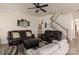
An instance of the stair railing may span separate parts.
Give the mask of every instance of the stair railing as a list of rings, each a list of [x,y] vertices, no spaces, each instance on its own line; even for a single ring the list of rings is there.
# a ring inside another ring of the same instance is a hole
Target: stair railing
[[[50,19],[50,20],[59,26],[66,31],[66,39],[69,41],[67,42],[71,41],[68,39],[68,29],[63,26],[56,21],[55,21],[59,16],[60,15],[54,16],[57,14],[54,14]],[[54,17],[55,17],[55,18],[54,19]]]

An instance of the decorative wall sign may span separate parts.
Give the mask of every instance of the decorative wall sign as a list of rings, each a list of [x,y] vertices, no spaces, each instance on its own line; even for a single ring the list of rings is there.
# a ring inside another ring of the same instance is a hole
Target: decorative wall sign
[[[17,20],[17,26],[20,26],[20,20]]]
[[[30,26],[30,21],[27,21],[27,26]]]
[[[25,20],[23,19],[19,20],[17,20],[17,26],[25,27],[30,26],[30,21]]]
[[[47,23],[45,23],[45,28],[47,28]]]

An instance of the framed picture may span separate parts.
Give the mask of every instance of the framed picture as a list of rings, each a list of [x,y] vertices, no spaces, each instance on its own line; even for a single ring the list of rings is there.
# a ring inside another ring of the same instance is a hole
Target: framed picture
[[[19,20],[17,20],[17,26],[25,27],[30,26],[30,21],[25,20],[23,19]]]

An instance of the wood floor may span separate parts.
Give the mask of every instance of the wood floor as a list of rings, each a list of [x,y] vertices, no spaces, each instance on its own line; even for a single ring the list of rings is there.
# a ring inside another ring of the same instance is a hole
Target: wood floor
[[[7,49],[9,47],[8,44],[0,45],[0,55],[3,55],[5,52],[4,52],[6,50],[7,51],[8,49]],[[6,49],[7,49],[7,50]]]
[[[77,39],[74,39],[70,42],[70,48],[69,48],[69,52],[68,55],[79,55],[79,36],[77,37]],[[3,53],[6,53],[4,52],[5,49],[7,51],[8,49],[7,48],[10,47],[7,44],[5,45],[0,46],[0,55],[3,55]],[[7,50],[6,49],[7,49]]]
[[[69,56],[70,55],[79,55],[79,35],[77,35],[76,39],[73,39],[70,44]]]

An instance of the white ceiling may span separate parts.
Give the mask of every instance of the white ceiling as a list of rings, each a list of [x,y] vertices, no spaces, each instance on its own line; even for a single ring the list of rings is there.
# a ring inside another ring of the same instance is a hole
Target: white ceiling
[[[64,14],[75,12],[77,11],[78,8],[79,10],[79,3],[40,3],[40,5],[47,4],[48,4],[48,7],[44,7],[43,10],[44,8],[47,12],[46,13],[40,10],[38,13],[36,13],[34,12],[38,9],[28,9],[26,8],[33,7],[35,6],[31,3],[0,3],[0,8],[5,8],[11,10],[17,11],[28,14],[36,16],[42,16],[55,13],[58,12]]]

